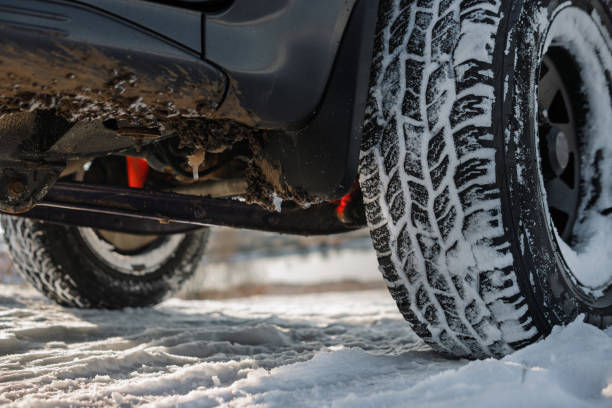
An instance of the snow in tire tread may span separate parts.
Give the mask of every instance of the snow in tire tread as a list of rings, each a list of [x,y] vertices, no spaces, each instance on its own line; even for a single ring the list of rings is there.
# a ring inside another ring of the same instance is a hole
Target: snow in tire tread
[[[40,292],[53,301],[64,306],[82,308],[120,308],[128,306],[148,306],[159,302],[180,288],[181,284],[193,274],[200,260],[208,239],[208,231],[200,231],[189,234],[186,238],[186,243],[180,251],[182,255],[174,270],[166,269],[160,278],[135,282],[108,277],[107,291],[114,286],[126,289],[128,293],[114,293],[117,295],[104,300],[92,292],[97,287],[79,285],[71,275],[74,271],[65,271],[65,267],[52,256],[48,240],[50,239],[48,226],[44,223],[24,218],[1,215],[0,222],[12,261],[20,275]],[[84,256],[72,248],[67,254],[67,244],[62,244],[63,256]],[[132,285],[140,291],[140,297],[131,296],[126,285]],[[93,271],[83,271],[83,276],[89,276],[94,279]],[[160,284],[164,290],[160,292]]]
[[[504,355],[538,336],[513,271],[513,259],[502,223],[500,192],[496,184],[495,154],[492,113],[495,100],[493,81],[493,57],[496,33],[501,19],[501,0],[382,0],[380,7],[371,84],[360,163],[360,178],[368,220],[381,271],[400,310],[418,335],[438,350],[459,356],[479,357]]]

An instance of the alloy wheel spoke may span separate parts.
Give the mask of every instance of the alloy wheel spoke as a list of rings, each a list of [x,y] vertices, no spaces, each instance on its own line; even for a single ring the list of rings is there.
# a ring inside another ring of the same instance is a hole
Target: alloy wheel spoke
[[[558,79],[555,74],[555,73],[551,68],[544,76],[541,80],[539,84],[538,96],[539,110],[549,110],[555,98],[560,91],[560,85]]]

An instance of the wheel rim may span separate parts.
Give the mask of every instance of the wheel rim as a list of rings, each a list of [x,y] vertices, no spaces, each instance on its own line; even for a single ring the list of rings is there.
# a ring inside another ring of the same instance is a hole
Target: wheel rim
[[[117,252],[124,255],[129,255],[141,253],[145,249],[150,246],[156,245],[163,237],[156,235],[137,235],[96,229],[95,231],[100,238],[112,245],[113,245]]]
[[[98,260],[116,272],[134,276],[143,276],[156,271],[174,254],[185,238],[184,233],[170,236],[144,235],[136,235],[89,228],[78,228],[79,235],[85,245]],[[79,181],[98,182],[111,182],[112,174],[126,174],[122,160],[109,163],[104,161],[97,161],[89,162],[88,169],[76,175],[75,179]],[[92,173],[97,174],[97,178],[91,179]],[[120,181],[125,183],[125,179]]]
[[[542,63],[538,94],[539,118],[539,146],[541,167],[547,198],[548,207],[553,223],[562,239],[569,244],[571,241],[573,230],[577,217],[580,194],[580,157],[576,115],[568,87],[557,66],[560,61],[554,56],[559,55],[560,50],[552,50],[544,58]]]
[[[612,252],[608,243],[612,227],[612,217],[606,217],[605,212],[612,194],[612,146],[610,132],[612,128],[612,92],[609,86],[612,81],[612,50],[609,36],[603,33],[611,31],[600,24],[598,17],[587,13],[580,8],[569,5],[559,9],[550,26],[540,72],[538,96],[538,117],[540,162],[542,188],[546,193],[551,239],[557,243],[560,250],[556,255],[560,269],[570,290],[584,305],[597,309],[612,308]],[[563,132],[563,140],[559,141],[559,132]]]
[[[106,240],[95,230],[91,228],[78,228],[79,234],[86,246],[97,259],[115,271],[125,274],[135,276],[142,276],[156,271],[174,255],[185,238],[185,234],[181,234],[158,238],[146,245],[142,246],[138,249],[132,250],[128,252],[122,251]]]

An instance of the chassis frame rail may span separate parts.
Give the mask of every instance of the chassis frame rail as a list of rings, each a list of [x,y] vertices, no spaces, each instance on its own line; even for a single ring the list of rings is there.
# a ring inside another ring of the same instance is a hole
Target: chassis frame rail
[[[349,222],[342,222],[337,215],[337,205],[333,203],[317,204],[305,209],[288,202],[280,212],[271,212],[257,205],[250,205],[238,200],[228,199],[216,199],[120,187],[88,185],[81,183],[58,182],[50,191],[44,200],[31,210],[18,216],[73,226],[89,227],[127,233],[163,235],[188,232],[207,226],[221,226],[300,235],[326,235],[352,231],[367,225],[361,204],[351,208]]]

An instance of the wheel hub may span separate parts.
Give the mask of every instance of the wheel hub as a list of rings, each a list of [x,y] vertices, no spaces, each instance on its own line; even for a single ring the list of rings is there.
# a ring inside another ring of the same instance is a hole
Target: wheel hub
[[[547,149],[549,164],[556,175],[561,175],[567,169],[570,159],[570,147],[568,137],[562,130],[556,127],[553,127],[546,137],[546,142],[548,149]]]

